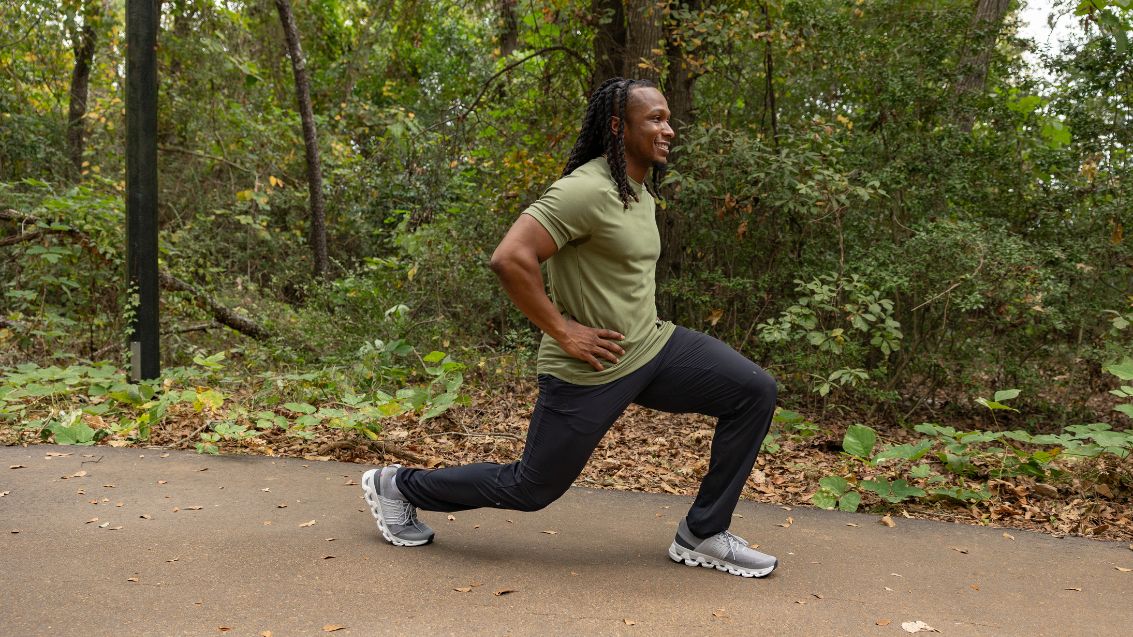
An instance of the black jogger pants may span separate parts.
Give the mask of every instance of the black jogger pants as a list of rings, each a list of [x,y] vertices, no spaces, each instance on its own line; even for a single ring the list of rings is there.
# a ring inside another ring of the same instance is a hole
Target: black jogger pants
[[[733,512],[771,422],[777,394],[775,381],[769,374],[724,343],[707,335],[678,327],[666,345],[649,363],[625,377],[597,386],[575,385],[544,374],[539,377],[539,395],[532,415],[522,459],[511,464],[481,463],[431,470],[401,468],[396,477],[398,487],[410,503],[424,510],[448,512],[484,507],[531,511],[543,508],[564,494],[580,473],[602,437],[630,403],[672,413],[700,413],[719,418],[712,441],[709,467],[686,519],[692,533],[703,538],[728,529]]]

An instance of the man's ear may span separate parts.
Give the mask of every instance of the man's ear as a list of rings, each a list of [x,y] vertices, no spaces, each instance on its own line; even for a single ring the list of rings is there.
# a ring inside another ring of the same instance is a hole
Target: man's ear
[[[611,116],[610,125],[611,132],[616,136],[618,133],[621,122],[620,118],[617,116]]]

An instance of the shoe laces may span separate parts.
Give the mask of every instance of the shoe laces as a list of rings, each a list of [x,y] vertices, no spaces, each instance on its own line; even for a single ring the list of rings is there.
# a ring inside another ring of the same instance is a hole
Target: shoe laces
[[[734,534],[727,530],[725,530],[720,534],[727,547],[732,553],[733,555],[737,555],[743,551],[750,548],[749,544],[742,538]]]
[[[416,526],[418,522],[416,507],[402,500],[382,497],[386,506],[383,509],[383,517],[386,524],[405,526]]]

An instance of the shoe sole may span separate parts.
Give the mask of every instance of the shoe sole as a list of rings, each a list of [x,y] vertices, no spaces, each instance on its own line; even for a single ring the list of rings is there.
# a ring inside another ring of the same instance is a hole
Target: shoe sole
[[[668,553],[669,557],[675,562],[691,566],[700,566],[706,568],[712,568],[746,578],[762,578],[770,574],[777,566],[777,560],[769,567],[761,569],[747,569],[701,553],[687,549],[674,542],[670,546]]]
[[[408,547],[425,545],[433,541],[433,535],[425,540],[407,540],[394,536],[385,525],[383,519],[383,512],[376,488],[370,486],[375,483],[375,475],[380,470],[372,469],[363,473],[361,484],[365,501],[369,507],[371,512],[384,539],[396,546],[404,546]]]

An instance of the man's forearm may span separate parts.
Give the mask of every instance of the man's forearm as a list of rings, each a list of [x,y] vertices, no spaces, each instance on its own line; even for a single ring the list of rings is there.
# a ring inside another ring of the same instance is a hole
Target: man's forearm
[[[515,305],[543,332],[560,341],[566,336],[566,322],[545,292],[544,282],[537,261],[533,263],[522,263],[511,259],[492,266],[503,288]]]

